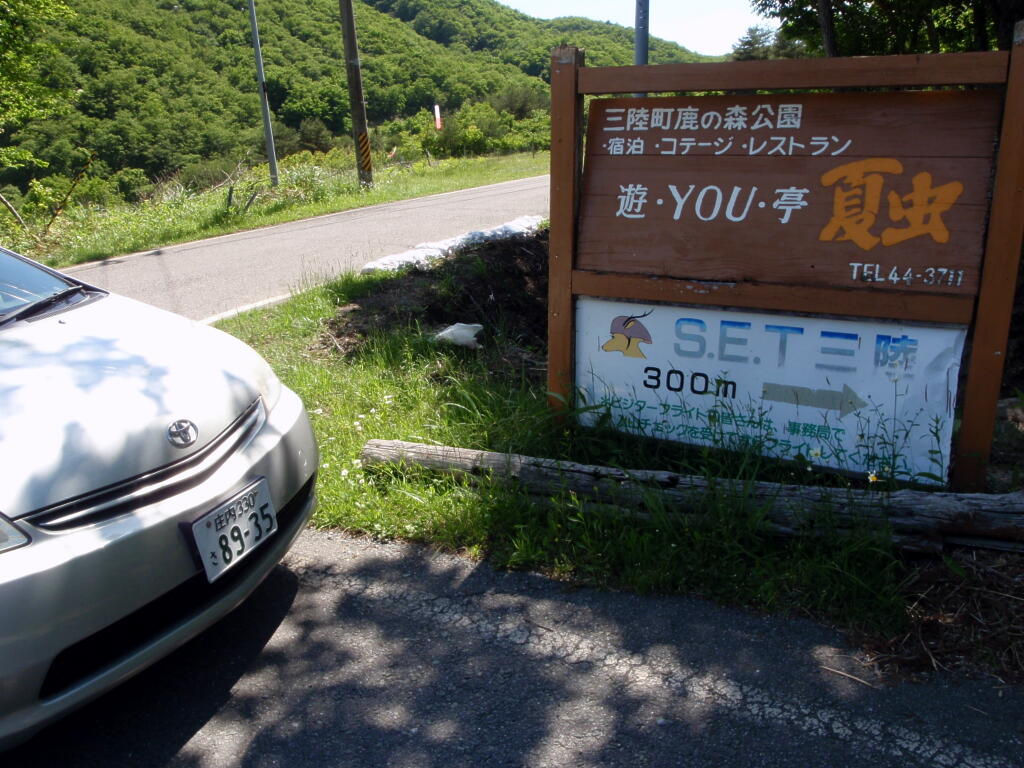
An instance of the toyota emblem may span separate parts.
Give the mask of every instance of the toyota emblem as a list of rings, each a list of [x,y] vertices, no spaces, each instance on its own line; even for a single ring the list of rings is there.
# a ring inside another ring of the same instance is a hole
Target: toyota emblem
[[[180,419],[171,423],[167,429],[167,438],[172,445],[178,448],[185,448],[195,443],[198,438],[199,432],[197,425],[192,421],[185,419]]]

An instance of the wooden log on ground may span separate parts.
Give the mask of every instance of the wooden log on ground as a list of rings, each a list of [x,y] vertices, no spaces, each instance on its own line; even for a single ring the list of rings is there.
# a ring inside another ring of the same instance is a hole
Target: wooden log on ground
[[[647,506],[653,502],[683,513],[698,510],[709,495],[721,496],[761,508],[770,527],[781,532],[795,532],[823,513],[830,514],[840,527],[887,522],[897,545],[906,550],[937,551],[946,543],[1024,551],[1024,492],[1001,494],[929,492],[908,489],[886,492],[707,478],[653,470],[628,470],[525,456],[401,441],[369,440],[361,451],[364,466],[407,463],[443,472],[493,477],[497,480],[518,483],[532,494],[551,495],[570,493],[587,500],[624,507]]]

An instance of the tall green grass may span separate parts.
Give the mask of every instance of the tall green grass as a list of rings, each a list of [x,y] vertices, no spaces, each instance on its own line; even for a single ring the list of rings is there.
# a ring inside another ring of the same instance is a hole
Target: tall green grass
[[[48,217],[29,222],[29,232],[17,226],[7,212],[0,209],[0,243],[53,266],[65,266],[187,241],[381,203],[396,201],[547,173],[549,161],[547,152],[489,157],[450,159],[391,166],[376,170],[372,188],[360,187],[355,169],[324,164],[324,156],[305,152],[282,160],[279,187],[272,189],[269,185],[266,166],[251,169],[233,182],[212,190],[196,192],[172,182],[162,185],[151,198],[135,205],[121,204],[112,206],[74,205],[62,212],[42,235]]]
[[[280,306],[232,318],[221,325],[262,351],[287,384],[301,395],[311,415],[321,449],[318,525],[338,527],[384,539],[399,537],[491,559],[500,566],[543,570],[560,578],[645,591],[689,592],[758,608],[805,613],[849,625],[887,631],[899,626],[905,611],[900,589],[901,568],[883,532],[864,530],[837,537],[826,515],[819,519],[817,534],[784,541],[765,532],[762,510],[745,498],[713,493],[706,498],[700,523],[651,502],[641,515],[628,515],[563,494],[539,501],[507,487],[437,474],[413,467],[368,470],[360,465],[359,452],[369,438],[398,439],[630,467],[669,469],[715,477],[726,473],[750,478],[762,470],[755,456],[738,462],[709,450],[693,450],[554,420],[547,407],[545,388],[525,371],[501,366],[501,349],[479,350],[439,346],[420,328],[378,329],[354,355],[340,357],[325,330],[336,309],[380,288],[385,278],[349,277],[305,293]],[[807,471],[789,467],[784,473]]]

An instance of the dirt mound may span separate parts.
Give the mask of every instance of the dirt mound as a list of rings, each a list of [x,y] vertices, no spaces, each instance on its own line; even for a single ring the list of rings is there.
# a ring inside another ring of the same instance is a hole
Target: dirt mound
[[[479,244],[428,267],[412,267],[393,279],[386,280],[372,294],[340,308],[328,327],[332,337],[332,345],[344,354],[354,354],[374,330],[409,327],[417,324],[424,332],[435,332],[455,323],[480,323],[484,328],[481,339],[486,354],[494,354],[513,367],[517,376],[522,370],[531,377],[542,378],[546,363],[547,325],[547,230],[534,234],[525,234]],[[501,339],[501,344],[487,343],[489,339]]]

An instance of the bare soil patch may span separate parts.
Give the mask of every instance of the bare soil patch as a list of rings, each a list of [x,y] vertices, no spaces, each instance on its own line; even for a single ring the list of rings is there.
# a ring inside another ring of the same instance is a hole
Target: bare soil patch
[[[941,557],[907,563],[908,627],[895,637],[859,637],[869,659],[888,675],[904,677],[937,670],[954,671],[975,676],[991,676],[1003,682],[1024,682],[1024,557],[1015,553],[956,548]]]
[[[354,354],[375,330],[416,326],[426,333],[435,333],[454,323],[477,323],[485,328],[477,338],[481,343],[480,353],[487,356],[496,375],[526,376],[539,382],[545,378],[547,334],[547,233],[546,229],[534,235],[522,235],[486,242],[437,263],[429,268],[412,267],[394,279],[385,282],[380,290],[340,308],[328,328],[333,346],[344,354]]]

